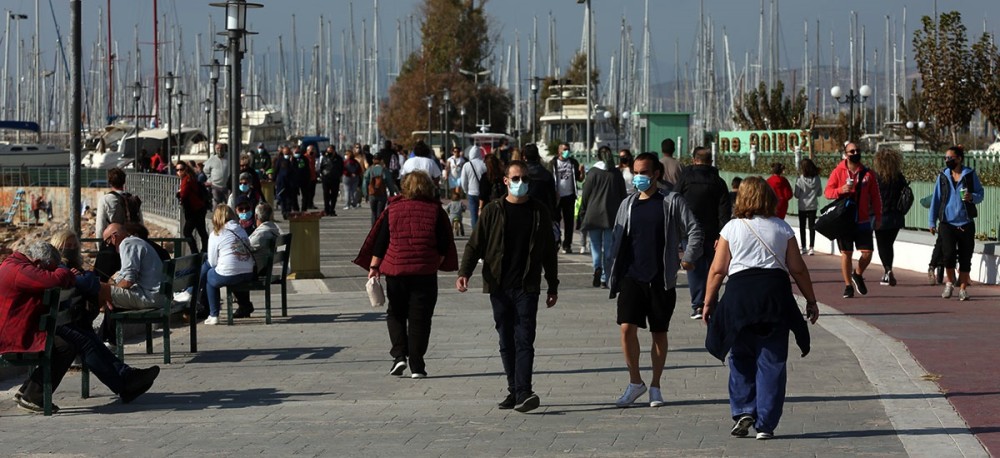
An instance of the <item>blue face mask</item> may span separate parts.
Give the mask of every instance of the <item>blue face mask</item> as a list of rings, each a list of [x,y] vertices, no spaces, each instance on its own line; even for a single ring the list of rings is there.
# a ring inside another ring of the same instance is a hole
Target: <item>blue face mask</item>
[[[509,191],[510,195],[516,198],[522,197],[527,195],[528,189],[528,184],[523,180],[519,182],[509,182]]]
[[[643,192],[649,189],[652,184],[651,180],[648,176],[642,175],[634,175],[632,181],[633,184],[638,191]]]
[[[568,159],[569,158],[571,153],[570,152],[569,150],[566,150],[562,152],[562,157],[566,159]]]
[[[250,220],[253,216],[253,212],[240,212],[238,216],[242,221],[246,221]]]
[[[249,191],[250,189],[250,185],[248,184],[240,184],[239,186],[239,190],[244,193]]]

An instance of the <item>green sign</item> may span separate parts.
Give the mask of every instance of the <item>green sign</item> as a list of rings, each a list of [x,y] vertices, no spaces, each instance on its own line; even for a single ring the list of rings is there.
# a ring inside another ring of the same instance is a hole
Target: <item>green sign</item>
[[[720,131],[718,135],[717,144],[718,151],[725,154],[729,153],[748,154],[753,146],[758,153],[775,153],[794,152],[797,148],[802,152],[811,152],[812,146],[810,131],[805,129],[797,130],[742,131]]]

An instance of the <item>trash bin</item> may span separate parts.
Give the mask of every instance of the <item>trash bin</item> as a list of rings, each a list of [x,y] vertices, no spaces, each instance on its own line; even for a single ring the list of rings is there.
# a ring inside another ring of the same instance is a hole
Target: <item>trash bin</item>
[[[273,181],[263,181],[260,183],[261,187],[261,191],[264,197],[264,200],[272,205],[272,209],[276,208],[275,195],[275,186]]]
[[[290,230],[293,235],[290,250],[290,273],[288,278],[295,279],[314,279],[325,278],[320,269],[319,230],[319,221],[322,216],[322,212],[304,212],[290,214]]]

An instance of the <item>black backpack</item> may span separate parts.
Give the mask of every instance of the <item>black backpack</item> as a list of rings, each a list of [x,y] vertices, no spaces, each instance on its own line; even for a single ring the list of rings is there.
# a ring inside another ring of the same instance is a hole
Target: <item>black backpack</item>
[[[124,206],[125,212],[125,219],[124,223],[134,222],[138,223],[142,222],[141,210],[142,202],[138,196],[127,192],[120,192],[112,191],[111,193],[116,195],[119,200],[119,204]]]

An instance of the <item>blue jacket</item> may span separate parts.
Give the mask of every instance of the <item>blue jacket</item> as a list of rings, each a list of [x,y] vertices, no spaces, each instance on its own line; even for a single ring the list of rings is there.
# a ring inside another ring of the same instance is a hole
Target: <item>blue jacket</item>
[[[963,226],[972,222],[967,212],[966,206],[962,199],[962,194],[958,190],[966,187],[967,183],[971,182],[972,204],[980,204],[984,198],[984,189],[974,170],[968,167],[963,167],[959,183],[954,183],[949,169],[945,168],[938,177],[931,200],[929,215],[929,227],[936,227],[939,217],[941,222],[956,226]]]

